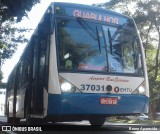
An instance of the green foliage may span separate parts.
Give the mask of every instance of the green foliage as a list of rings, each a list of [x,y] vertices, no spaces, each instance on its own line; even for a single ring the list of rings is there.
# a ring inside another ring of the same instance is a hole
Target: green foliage
[[[143,2],[139,1],[136,6],[135,16],[134,18],[135,20],[141,35],[143,42],[145,48],[148,49],[147,47],[150,45],[154,45],[155,43],[153,42],[157,42],[159,41],[158,37],[159,31],[158,32],[157,28],[160,24],[160,2],[157,0],[151,0],[153,1],[149,1]],[[153,33],[155,33],[155,36],[152,36]]]
[[[0,70],[2,65],[6,59],[11,58],[11,56],[15,53],[18,44],[22,44],[25,42],[27,42],[27,40],[23,34],[24,32],[28,31],[27,29],[23,28],[17,28],[13,26],[15,23],[21,21],[23,16],[27,16],[27,12],[29,12],[35,4],[39,3],[41,1],[39,0],[1,0],[0,3]],[[0,71],[0,81],[2,80],[3,76],[2,72]]]
[[[0,89],[5,89],[6,87],[6,83],[0,83]]]
[[[20,21],[22,21],[21,20],[23,16],[27,16],[27,12],[31,10],[31,9],[35,4],[39,2],[39,0],[26,0],[28,1],[20,0],[4,0],[0,1],[0,67],[4,62],[5,60],[11,57],[16,50],[19,43],[24,44],[22,43],[27,42],[23,34],[25,32],[29,30],[25,29],[19,29],[12,26],[16,23],[15,20]]]
[[[147,51],[147,56],[146,60],[148,69],[148,73],[150,86],[150,94],[151,102],[155,102],[159,103],[160,102],[156,101],[160,99],[160,91],[159,93],[160,87],[160,71],[157,78],[155,79],[154,77],[155,71],[154,67],[155,69],[155,59],[157,48],[156,50],[153,46],[153,48],[151,48],[148,50]],[[159,105],[158,103],[157,105]]]
[[[0,34],[1,32],[0,39],[0,57],[1,63],[0,65],[2,65],[6,59],[11,58],[11,57],[16,50],[17,49],[17,45],[21,43],[22,45],[25,42],[27,42],[27,39],[24,37],[23,32],[25,32],[28,30],[24,29],[19,29],[11,26],[15,23],[13,22],[7,21],[3,23],[0,29]]]
[[[27,12],[29,12],[35,4],[36,4],[40,2],[40,0],[1,0],[0,3],[0,9],[1,7],[0,11],[1,21],[3,22],[9,19],[13,19],[13,17],[16,17],[17,19],[17,21],[21,21],[21,20],[23,16],[27,16]]]

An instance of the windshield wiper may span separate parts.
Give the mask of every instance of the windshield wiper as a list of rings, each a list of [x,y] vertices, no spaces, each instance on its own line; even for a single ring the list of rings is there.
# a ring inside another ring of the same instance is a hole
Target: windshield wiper
[[[112,45],[113,47],[112,43],[112,39],[111,34],[109,28],[108,29],[108,35],[110,48],[111,56],[112,54]]]
[[[82,18],[77,18],[77,21],[82,27],[93,39],[98,41],[98,45],[100,53],[101,53],[100,39],[99,32],[98,33],[98,28],[96,25],[96,34],[93,33],[95,33],[94,29],[87,24]]]
[[[83,19],[79,18],[77,18],[77,21],[88,34],[95,40],[97,40],[97,37],[93,34],[94,32],[94,30],[90,27],[89,26]],[[92,32],[91,33],[91,31],[92,31]]]
[[[97,26],[96,25],[96,29],[97,37],[98,45],[100,53],[101,55],[101,49],[100,42],[100,38]]]

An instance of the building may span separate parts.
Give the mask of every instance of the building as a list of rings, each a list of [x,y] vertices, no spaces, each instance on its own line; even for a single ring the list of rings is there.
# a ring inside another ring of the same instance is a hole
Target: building
[[[4,89],[0,89],[0,115],[4,115],[5,105],[5,100],[6,90]]]

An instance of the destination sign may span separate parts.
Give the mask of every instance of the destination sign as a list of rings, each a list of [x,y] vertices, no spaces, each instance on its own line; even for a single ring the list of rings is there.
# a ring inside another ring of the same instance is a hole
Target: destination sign
[[[55,14],[59,15],[68,16],[77,17],[81,18],[94,20],[101,21],[114,24],[125,25],[123,24],[127,25],[132,22],[131,19],[128,18],[124,16],[118,14],[111,11],[105,10],[107,11],[103,10],[105,11],[97,10],[95,10],[91,8],[87,9],[87,8],[74,7],[76,8],[70,7],[60,6],[56,6],[55,9]]]
[[[106,21],[104,22],[119,24],[119,18],[112,16],[108,16],[101,14],[91,12],[80,10],[74,10],[73,12],[73,16],[78,17],[89,19],[91,19],[101,21]]]

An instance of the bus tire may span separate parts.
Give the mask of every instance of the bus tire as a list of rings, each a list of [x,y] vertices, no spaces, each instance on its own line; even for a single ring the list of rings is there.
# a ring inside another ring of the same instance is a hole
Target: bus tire
[[[15,118],[14,116],[13,123],[19,124],[20,122],[20,118]]]
[[[7,105],[7,123],[13,123],[13,117],[9,117],[9,102]]]
[[[89,120],[89,121],[91,125],[92,126],[96,127],[100,127],[103,126],[104,122],[105,124],[105,118],[92,118],[90,119]]]
[[[12,117],[7,117],[7,123],[14,123],[19,124],[20,122],[20,118]]]
[[[31,118],[30,115],[26,115],[26,124],[29,125],[36,125],[36,120],[35,122],[34,118]]]
[[[13,123],[13,117],[7,117],[7,123]]]
[[[20,122],[20,118],[13,117],[9,117],[9,109],[8,107],[7,114],[7,123],[14,123],[19,124]]]
[[[39,118],[33,118],[29,116],[31,115],[27,115],[26,118],[26,124],[29,125],[41,125],[45,124],[45,121],[43,119]]]

